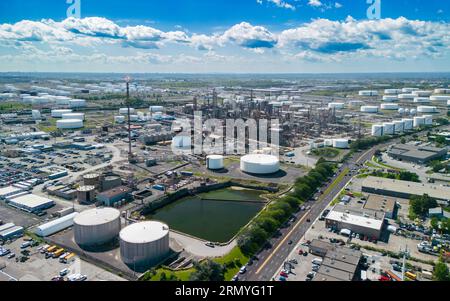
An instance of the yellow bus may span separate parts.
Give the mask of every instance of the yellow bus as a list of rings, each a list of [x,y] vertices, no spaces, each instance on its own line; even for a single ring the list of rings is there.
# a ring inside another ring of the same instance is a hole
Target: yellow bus
[[[63,254],[65,250],[62,248],[61,248],[57,250],[53,253],[53,258],[57,258]]]
[[[417,281],[417,275],[410,272],[406,272],[405,275],[407,277],[410,279],[415,281],[416,279]]]
[[[52,246],[46,249],[48,250],[45,251],[49,252],[52,252],[56,250],[57,248],[57,246]]]
[[[72,253],[70,254],[63,259],[63,262],[66,263],[67,263],[71,260],[75,259],[76,254],[74,253]]]

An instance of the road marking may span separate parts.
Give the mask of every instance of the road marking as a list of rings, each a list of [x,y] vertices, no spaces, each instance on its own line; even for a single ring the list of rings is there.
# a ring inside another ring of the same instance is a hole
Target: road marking
[[[263,263],[256,272],[255,274],[259,274],[261,271],[279,249],[283,246],[285,242],[292,234],[298,227],[303,221],[305,219],[309,216],[309,210],[297,223],[294,227],[279,244],[277,247],[269,256]]]
[[[373,149],[372,148],[370,149],[361,156],[360,159],[359,159],[355,162],[359,164],[360,162],[365,156],[366,155],[372,151]]]

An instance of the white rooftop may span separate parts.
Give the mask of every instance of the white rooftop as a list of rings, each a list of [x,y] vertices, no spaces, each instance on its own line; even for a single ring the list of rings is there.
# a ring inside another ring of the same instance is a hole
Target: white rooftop
[[[10,202],[18,204],[29,207],[30,208],[34,208],[51,202],[55,202],[53,200],[36,195],[32,194],[28,194],[10,200]]]
[[[368,217],[351,214],[352,213],[341,212],[334,210],[328,214],[327,219],[338,222],[342,222],[344,223],[351,224],[368,228],[379,230],[381,229],[383,224],[383,220],[376,219]]]
[[[96,209],[91,209],[84,211],[77,215],[74,219],[74,223],[80,225],[85,226],[89,226],[100,225],[108,223],[117,219],[120,217],[120,213],[117,209],[111,208],[94,208]]]
[[[23,191],[24,190],[16,187],[10,186],[7,187],[1,188],[0,189],[0,197],[8,196],[8,195],[16,193]]]
[[[154,241],[158,240],[167,235],[169,231],[169,227],[165,224],[160,222],[154,221],[149,221],[143,222],[133,224],[123,229],[120,233],[120,239],[130,243],[145,243]]]

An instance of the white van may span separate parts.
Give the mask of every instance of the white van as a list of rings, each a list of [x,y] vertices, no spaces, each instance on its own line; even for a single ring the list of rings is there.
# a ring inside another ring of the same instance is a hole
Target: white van
[[[319,265],[321,265],[323,261],[323,260],[319,258],[315,258],[312,260],[312,264]]]

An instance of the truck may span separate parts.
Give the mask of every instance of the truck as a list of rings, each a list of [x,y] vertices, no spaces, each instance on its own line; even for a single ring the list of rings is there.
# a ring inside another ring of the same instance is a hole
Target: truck
[[[56,250],[57,248],[57,246],[51,246],[47,248],[46,251],[48,253],[50,253]]]
[[[67,263],[74,259],[76,255],[75,253],[72,253],[70,254],[64,258],[62,260],[63,263]]]
[[[62,248],[61,248],[57,250],[53,253],[53,258],[57,258],[63,254],[65,250]]]

